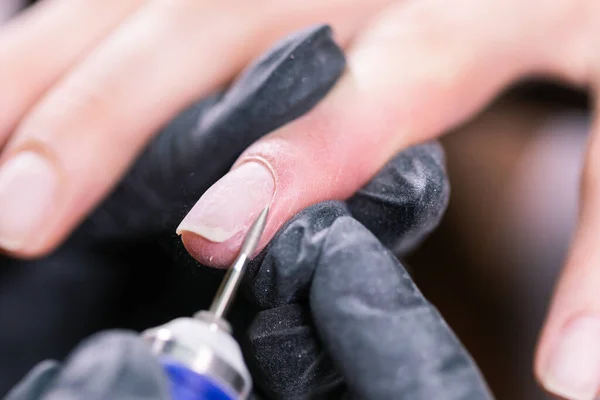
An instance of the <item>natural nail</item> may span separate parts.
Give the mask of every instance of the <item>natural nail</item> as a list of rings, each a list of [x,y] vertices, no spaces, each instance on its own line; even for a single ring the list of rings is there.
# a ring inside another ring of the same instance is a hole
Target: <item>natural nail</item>
[[[33,151],[23,151],[9,159],[0,169],[0,246],[6,250],[13,251],[19,250],[32,240],[36,234],[44,225],[44,220],[54,205],[58,189],[58,177],[52,165],[43,157]]]
[[[252,222],[272,199],[275,189],[275,180],[270,170],[260,162],[251,161],[243,164],[231,171],[211,187],[200,199],[176,229],[179,234],[185,231],[199,235],[210,241],[219,243],[228,240],[238,233],[248,228]]]
[[[581,317],[570,323],[565,327],[551,356],[546,373],[542,378],[545,388],[552,393],[569,400],[595,400],[600,386],[600,318],[592,317]]]

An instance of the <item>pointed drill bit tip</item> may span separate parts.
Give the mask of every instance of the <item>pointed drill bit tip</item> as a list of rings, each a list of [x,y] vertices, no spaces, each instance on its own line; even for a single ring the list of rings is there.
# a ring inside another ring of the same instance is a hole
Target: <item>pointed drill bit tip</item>
[[[267,205],[262,211],[256,219],[248,231],[243,242],[240,252],[240,255],[246,255],[247,257],[251,257],[255,250],[263,234],[266,224],[267,218],[269,211],[269,205]]]

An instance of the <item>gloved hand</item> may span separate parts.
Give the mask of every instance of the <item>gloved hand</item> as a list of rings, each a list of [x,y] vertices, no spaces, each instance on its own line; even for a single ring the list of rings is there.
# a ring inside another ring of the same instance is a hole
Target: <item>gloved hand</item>
[[[76,348],[63,365],[55,361],[45,361],[36,366],[21,383],[8,394],[7,399],[20,400],[63,400],[67,399],[80,400],[158,400],[169,399],[168,382],[160,366],[149,350],[147,344],[130,332],[112,331],[98,334],[86,340]]]
[[[248,332],[248,338],[240,338],[256,382],[257,394],[269,398],[341,397],[345,392],[359,398],[458,399],[489,398],[473,363],[435,310],[425,301],[387,246],[401,253],[416,244],[437,224],[446,204],[448,191],[440,148],[435,145],[425,145],[406,151],[386,167],[372,183],[346,203],[330,202],[311,206],[287,224],[252,266],[247,287],[250,303],[237,302],[232,321],[238,333]],[[333,84],[343,69],[343,57],[325,28],[301,32],[264,57],[223,96],[218,95],[183,115],[154,142],[115,192],[64,248],[50,258],[25,267],[32,275],[17,273],[8,288],[22,288],[31,298],[20,304],[19,316],[44,315],[42,330],[35,319],[23,319],[4,330],[10,341],[0,341],[0,354],[11,354],[4,349],[19,348],[19,361],[28,350],[36,357],[62,357],[48,352],[48,347],[64,349],[85,334],[114,325],[142,329],[207,306],[221,273],[197,267],[185,254],[171,232],[202,191],[221,175],[249,142],[306,111],[320,99]],[[140,340],[126,333],[111,333],[87,340],[64,364],[42,364],[13,391],[10,398],[112,398],[166,398],[166,387],[158,366]],[[47,280],[53,280],[56,289],[31,296],[31,286],[46,288]],[[67,333],[69,324],[78,329],[56,346]],[[75,283],[64,279],[79,270]],[[13,304],[17,304],[19,290],[12,290]],[[28,333],[27,344],[17,333]],[[14,367],[4,357],[4,369]],[[58,267],[65,275],[56,277]]]
[[[347,202],[327,202],[315,205],[301,212],[281,230],[262,254],[253,261],[247,280],[247,295],[259,309],[241,343],[255,381],[257,395],[270,399],[322,398],[400,399],[423,400],[487,399],[491,397],[475,365],[436,310],[423,298],[406,271],[386,246],[404,251],[414,245],[435,226],[446,203],[448,191],[441,148],[433,143],[409,149],[398,156],[363,190]],[[67,361],[62,369],[56,364],[42,364],[13,391],[9,399],[51,399],[67,395],[71,398],[152,399],[168,399],[168,384],[157,363],[141,340],[130,334],[116,332],[99,335],[85,342]]]
[[[491,397],[473,362],[434,307],[422,296],[408,273],[388,248],[396,248],[401,255],[420,241],[438,222],[446,204],[448,191],[441,148],[434,143],[412,148],[398,155],[362,190],[347,202],[327,202],[315,205],[301,212],[278,233],[262,257],[254,261],[251,273],[250,297],[260,309],[248,331],[247,354],[254,378],[269,398],[287,399],[304,398],[348,398],[430,400],[487,399]]]

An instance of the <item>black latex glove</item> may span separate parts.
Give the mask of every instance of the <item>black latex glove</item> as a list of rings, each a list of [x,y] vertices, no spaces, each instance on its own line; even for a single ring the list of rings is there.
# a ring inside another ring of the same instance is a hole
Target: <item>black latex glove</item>
[[[170,398],[168,381],[160,365],[150,352],[147,343],[132,333],[115,331],[98,334],[86,340],[76,348],[63,365],[54,361],[45,361],[36,366],[21,383],[8,394],[6,400],[140,400],[165,400]]]
[[[228,169],[239,153],[256,138],[310,109],[334,83],[344,67],[343,57],[326,28],[316,28],[293,36],[252,67],[225,96],[218,95],[187,112],[158,137],[116,191],[61,250],[49,258],[33,263],[15,262],[13,278],[3,282],[13,297],[7,304],[17,308],[20,318],[1,333],[9,340],[0,341],[2,369],[15,367],[4,355],[12,353],[17,361],[63,356],[62,349],[69,348],[86,333],[114,324],[141,329],[205,307],[221,273],[197,267],[184,253],[172,231],[203,191]],[[244,346],[259,392],[269,398],[308,397],[309,393],[334,399],[349,389],[354,396],[370,398],[487,398],[475,367],[439,317],[423,299],[394,257],[351,217],[343,203],[325,203],[304,211],[283,229],[253,268],[250,296],[259,309]],[[383,175],[348,203],[355,217],[375,232],[385,245],[401,250],[413,245],[437,224],[448,197],[439,148],[431,145],[412,149],[383,171]],[[42,382],[44,390],[71,390],[74,398],[91,398],[101,392],[111,399],[137,392],[136,386],[158,372],[135,368],[138,362],[148,368],[153,359],[139,340],[115,334],[114,343],[123,343],[122,351],[103,355],[104,344],[93,339],[68,361],[60,373],[41,373],[27,379],[14,393],[24,392]],[[76,365],[95,365],[94,373],[79,374]],[[157,384],[148,398],[161,398],[164,387]],[[115,371],[131,371],[131,387]],[[249,310],[248,305],[237,304],[234,311]],[[244,318],[234,318],[234,325],[244,326]],[[28,296],[20,303],[17,288]],[[11,313],[0,308],[1,320]]]

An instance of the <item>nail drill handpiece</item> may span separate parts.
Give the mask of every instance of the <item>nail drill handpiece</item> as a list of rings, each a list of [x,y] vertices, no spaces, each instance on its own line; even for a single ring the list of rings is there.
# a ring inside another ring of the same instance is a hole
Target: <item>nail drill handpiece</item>
[[[153,352],[157,355],[169,380],[172,400],[242,400],[247,398],[251,391],[252,381],[243,359],[240,347],[230,333],[230,328],[224,317],[234,299],[248,264],[259,243],[265,227],[268,214],[267,206],[256,219],[248,231],[241,247],[239,254],[226,274],[208,311],[200,311],[191,318],[180,318],[158,327],[145,331],[142,336],[149,341]]]

